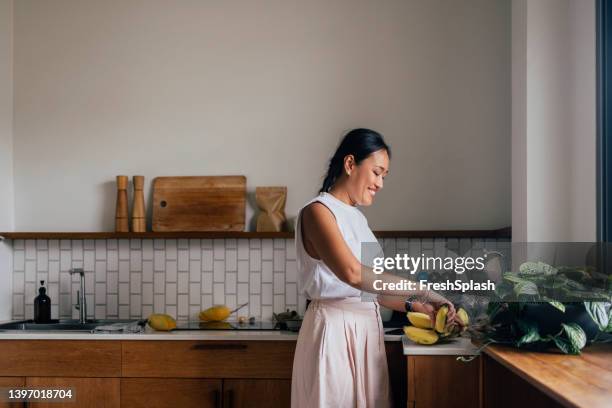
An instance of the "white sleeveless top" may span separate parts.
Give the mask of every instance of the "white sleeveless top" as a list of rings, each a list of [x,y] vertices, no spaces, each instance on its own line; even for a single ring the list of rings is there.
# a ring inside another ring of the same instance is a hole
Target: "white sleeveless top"
[[[346,243],[356,258],[361,262],[372,266],[370,262],[362,260],[362,243],[368,242],[376,246],[376,253],[382,252],[378,242],[368,225],[366,217],[358,208],[345,203],[328,193],[321,193],[304,205],[299,211],[296,222],[295,234],[296,256],[298,275],[298,291],[309,299],[356,297],[362,296],[362,291],[353,287],[339,279],[328,267],[323,261],[311,257],[304,248],[301,231],[301,213],[303,208],[314,202],[319,202],[326,206],[334,215],[340,231]]]

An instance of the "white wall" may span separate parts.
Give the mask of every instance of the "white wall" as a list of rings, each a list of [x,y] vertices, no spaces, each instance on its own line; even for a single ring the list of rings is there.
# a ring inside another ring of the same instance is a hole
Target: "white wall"
[[[515,0],[513,4],[512,36],[513,42],[513,127],[512,188],[513,198],[512,221],[514,241],[594,241],[596,237],[596,171],[595,86],[596,82],[595,59],[595,0],[539,0],[535,1]]]
[[[291,216],[318,190],[328,159],[343,132],[359,125],[382,131],[394,149],[391,173],[374,207],[366,211],[374,229],[498,228],[510,224],[510,3],[505,0],[436,1],[394,0],[379,2],[360,0],[289,2],[280,0],[219,2],[205,1],[120,0],[88,2],[73,0],[21,0],[15,3],[15,188],[16,230],[112,230],[115,194],[114,177],[118,174],[144,174],[148,181],[159,175],[246,174],[250,191],[257,185],[288,185],[287,213]]]
[[[13,73],[12,69],[13,61],[12,55],[13,35],[13,0],[0,0],[0,231],[12,231],[14,227],[14,218],[13,167]],[[9,319],[11,315],[12,270],[12,251],[6,243],[0,242],[0,320]]]

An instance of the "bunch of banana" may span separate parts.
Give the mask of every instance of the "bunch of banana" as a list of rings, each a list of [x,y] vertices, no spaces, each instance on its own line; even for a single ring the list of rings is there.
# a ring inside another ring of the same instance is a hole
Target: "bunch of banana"
[[[448,306],[442,306],[436,314],[435,323],[427,314],[416,312],[410,312],[406,315],[412,326],[404,326],[404,332],[407,337],[415,343],[429,345],[437,343],[441,339],[446,339],[458,336],[462,331],[459,325],[454,322],[447,322]],[[467,313],[463,308],[459,308],[457,315],[463,324],[464,331],[469,323],[469,317]]]

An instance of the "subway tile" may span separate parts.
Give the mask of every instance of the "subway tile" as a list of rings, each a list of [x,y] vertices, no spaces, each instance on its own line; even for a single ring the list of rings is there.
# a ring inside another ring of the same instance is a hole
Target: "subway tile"
[[[106,280],[107,273],[106,266],[106,262],[104,261],[96,261],[95,264],[95,281],[98,282],[105,282]]]
[[[210,250],[203,250],[202,253],[202,271],[213,271],[213,252]]]
[[[211,272],[202,272],[201,276],[202,280],[201,285],[201,289],[202,293],[212,294],[213,292],[213,273]]]
[[[204,310],[208,308],[213,306],[213,295],[211,294],[203,294],[201,297],[201,309]]]
[[[14,272],[13,275],[13,293],[19,293],[23,294],[25,289],[25,273],[23,272]]]
[[[237,251],[235,250],[227,250],[225,256],[225,267],[226,271],[236,271],[237,269]]]
[[[119,263],[118,255],[118,251],[114,250],[108,250],[107,253],[107,270],[110,271],[118,271]]]
[[[248,284],[244,283],[239,283],[237,286],[237,301],[238,305],[240,305],[249,302],[249,289]],[[240,312],[244,315],[245,313],[244,309],[243,308]]]
[[[97,319],[105,319],[106,317],[106,307],[103,303],[102,305],[95,305],[95,309],[94,318]]]
[[[190,283],[189,286],[189,304],[193,305],[195,304],[199,304],[201,294],[201,290],[200,283]]]
[[[274,306],[273,304],[274,309],[274,313],[281,313],[286,311],[285,295],[283,294],[276,294],[278,295],[274,295]]]
[[[59,298],[59,284],[57,283],[49,283],[47,286],[47,292],[52,304],[58,304]]]
[[[133,250],[141,250],[141,239],[136,239],[132,238],[134,239],[130,239],[130,249]]]
[[[154,313],[164,313],[165,311],[165,295],[161,294],[156,294],[154,297]]]
[[[130,253],[130,270],[133,271],[141,271],[142,269],[142,251],[140,250],[131,250]]]
[[[285,249],[285,239],[283,239],[275,238],[273,241],[273,246],[274,250],[279,249]]]
[[[249,240],[249,247],[252,249],[260,249],[261,247],[261,243],[260,239],[256,238],[254,238]]]
[[[72,240],[72,257],[73,261],[75,260],[82,261],[83,259],[83,241],[79,240]]]
[[[214,304],[224,304],[226,300],[225,291],[225,287],[224,283],[214,283],[213,288],[213,298]]]
[[[98,260],[106,260],[107,252],[106,245],[106,241],[104,240],[95,240],[95,259]]]
[[[107,293],[118,293],[118,282],[119,276],[118,272],[108,272],[106,277],[107,281],[106,280],[107,288]]]
[[[36,262],[37,266],[36,267],[37,271],[42,272],[46,272],[48,269],[48,252],[46,251],[38,251],[37,253]]]
[[[225,305],[232,310],[236,308],[237,306],[236,294],[226,294],[225,299]],[[235,319],[235,317],[232,317],[232,319]]]
[[[129,304],[129,284],[127,283],[119,283],[119,304],[121,305],[125,304]]]
[[[153,246],[154,250],[165,250],[165,240],[163,239],[154,239],[153,242]]]
[[[177,284],[175,283],[166,283],[166,293],[165,291],[166,299],[166,305],[176,305],[177,299]]]
[[[399,251],[400,250],[404,250],[408,249],[409,245],[409,241],[408,238],[398,238],[396,241],[396,245]]]
[[[285,252],[281,250],[274,250],[274,255],[273,270],[276,272],[284,271],[285,267]]]
[[[189,254],[188,250],[179,250],[178,253],[178,261],[177,263],[178,271],[188,271],[189,269]]]
[[[212,240],[210,239],[202,239],[201,242],[201,248],[204,249],[208,250],[212,250],[213,248]]]
[[[86,250],[93,250],[95,249],[95,245],[94,240],[90,239],[84,239],[83,242],[83,249]]]
[[[60,240],[60,250],[70,250],[72,249],[72,245],[71,240]]]
[[[141,298],[142,298],[140,294],[132,294],[130,297],[130,318],[141,318],[142,316],[142,302]]]
[[[297,282],[297,268],[296,261],[292,260],[288,260],[286,263],[286,267],[285,274],[287,283],[288,282]]]
[[[166,305],[165,308],[165,313],[171,316],[176,319],[178,317],[177,314],[177,306],[175,305]]]
[[[142,281],[145,282],[153,282],[153,261],[149,260],[143,262]]]
[[[296,253],[295,242],[293,239],[289,239],[286,243],[286,259],[291,260],[295,260],[296,258]]]
[[[152,314],[153,314],[153,307],[151,304],[145,305],[147,304],[143,304],[142,307],[142,318],[146,318]]]
[[[167,260],[166,263],[166,281],[169,282],[176,282],[177,280],[177,261],[175,260]]]
[[[182,250],[188,250],[189,248],[189,243],[188,239],[178,239],[177,242],[177,249]]]
[[[131,273],[130,274],[130,293],[133,294],[137,294],[141,293],[142,283],[142,276],[140,272],[133,272]]]
[[[273,241],[270,239],[263,239],[262,242],[261,255],[262,259],[266,260],[270,260],[273,259]]]
[[[184,294],[180,294],[182,295],[178,295],[178,317],[184,318],[184,319],[188,317],[189,313],[189,310],[188,295]]]
[[[225,293],[228,294],[235,294],[236,292],[236,273],[234,272],[226,272],[225,277]]]
[[[66,318],[71,317],[73,305],[71,301],[71,295],[69,294],[60,294],[59,308],[59,312],[61,317]],[[107,301],[107,305],[109,305],[108,299]]]
[[[262,264],[262,282],[267,283],[271,283],[273,279],[273,272],[272,261],[263,261]]]
[[[96,283],[95,286],[95,303],[98,304],[105,304],[106,300],[106,293],[107,295],[106,288],[106,284],[104,283]]]
[[[179,272],[178,274],[178,278],[177,289],[179,294],[187,294],[189,290],[189,273],[187,272]]]
[[[48,241],[43,239],[40,239],[36,240],[36,250],[39,251],[44,250],[48,250]]]
[[[16,271],[24,271],[25,269],[25,252],[20,250],[18,251],[14,251],[13,254],[13,270]]]
[[[129,319],[130,317],[130,309],[129,305],[119,305],[119,319]]]
[[[26,240],[25,243],[25,256],[26,260],[35,260],[36,258],[36,241],[34,240]]]
[[[94,271],[95,256],[94,251],[88,250],[87,251],[83,251],[83,269],[86,271]]]
[[[34,282],[36,278],[36,261],[27,260],[25,263],[25,281],[28,282]]]
[[[166,259],[175,260],[176,260],[177,256],[177,241],[174,239],[168,239],[167,241],[166,239],[165,249]]]
[[[201,246],[200,239],[190,239],[189,242],[189,259],[192,260],[200,260],[201,258]]]
[[[261,305],[260,296],[257,294],[251,294],[249,297],[249,312],[250,316],[255,316],[256,318],[260,318],[261,314]]]
[[[285,292],[285,275],[282,273],[274,273],[273,281],[273,290],[274,294],[281,294]]]
[[[60,270],[63,271],[67,271],[71,268],[72,260],[72,256],[71,251],[68,251],[62,250],[60,254]]]
[[[162,272],[155,272],[154,275],[154,288],[155,294],[163,294],[165,291],[165,274]]]
[[[261,292],[262,303],[267,304],[271,304],[271,303],[273,299],[273,288],[271,283],[262,283],[262,294]]]
[[[59,261],[59,254],[60,256],[59,249],[59,241],[57,240],[49,240],[48,245],[49,256],[49,260],[54,261]]]
[[[259,272],[251,272],[250,275],[250,279],[248,287],[250,288],[250,293],[255,294],[259,294],[261,291],[261,273]]]
[[[13,241],[13,246],[14,250],[25,250],[25,241],[21,239],[18,239]]]
[[[199,260],[190,260],[189,271],[189,281],[192,282],[200,282],[201,265],[201,261]]]
[[[215,261],[220,260],[224,260],[225,258],[225,254],[224,241],[221,239],[214,239],[213,242],[213,249],[214,259]]]
[[[261,270],[261,263],[262,265],[261,256],[261,251],[259,250],[251,250],[250,252],[249,267],[251,271],[257,271]]]
[[[285,292],[285,296],[286,304],[289,305],[296,305],[297,303],[297,284],[293,283],[287,283],[286,285]]]
[[[165,252],[160,250],[155,250],[154,253],[154,271],[164,271],[165,269],[165,265],[166,261]]]
[[[239,239],[238,241],[237,248],[237,252],[238,260],[247,260],[249,257],[249,244],[247,239]]]
[[[273,307],[270,305],[263,305],[262,303],[261,310],[261,320],[264,321],[272,321],[273,319]]]
[[[107,250],[118,250],[118,240],[116,239],[108,239],[106,244],[107,248]]]
[[[13,294],[12,299],[12,309],[13,309],[12,313],[14,318],[24,318],[25,312],[24,294]]]
[[[222,261],[215,260],[214,263],[214,269],[213,273],[214,277],[214,282],[223,282],[225,278],[225,262],[221,260]]]
[[[60,286],[60,293],[70,293],[71,283],[70,277],[67,272],[60,272],[59,282]]]
[[[129,261],[119,261],[119,282],[129,282]]]
[[[248,282],[249,278],[249,262],[245,260],[240,260],[242,261],[238,261],[238,268],[237,281],[240,282]]]
[[[59,271],[60,267],[59,266],[59,261],[50,261],[49,264],[49,282],[58,282],[59,280]]]
[[[153,284],[151,283],[143,283],[142,286],[142,301],[143,305],[152,305],[153,303]]]
[[[130,247],[129,240],[125,239],[120,239],[119,238],[118,243],[119,260],[129,260],[130,251]]]
[[[232,238],[229,238],[225,239],[225,248],[228,249],[237,249],[237,244],[236,239]]]
[[[144,239],[142,242],[142,259],[147,261],[151,261],[153,258],[153,240],[149,239]]]
[[[200,304],[198,300],[198,305],[190,305],[189,308],[189,314],[188,319],[193,321],[197,321],[199,318],[199,313],[201,310]]]

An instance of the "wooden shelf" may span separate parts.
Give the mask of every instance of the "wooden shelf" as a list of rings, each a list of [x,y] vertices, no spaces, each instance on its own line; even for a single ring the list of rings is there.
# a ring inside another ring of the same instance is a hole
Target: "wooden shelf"
[[[0,232],[0,237],[13,240],[18,239],[54,239],[63,240],[72,239],[76,240],[83,239],[187,239],[211,239],[234,238],[238,239],[261,238],[277,238],[286,239],[294,237],[294,232],[257,232],[235,231],[220,231],[216,232],[149,232],[139,233],[129,232],[125,233],[111,232]],[[435,231],[374,231],[375,236],[382,238],[511,238],[511,231],[509,227],[495,230],[457,230]]]

